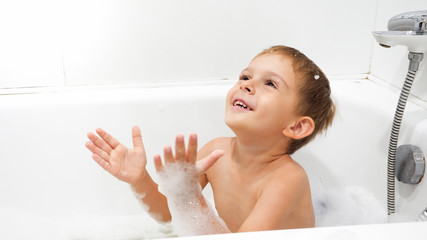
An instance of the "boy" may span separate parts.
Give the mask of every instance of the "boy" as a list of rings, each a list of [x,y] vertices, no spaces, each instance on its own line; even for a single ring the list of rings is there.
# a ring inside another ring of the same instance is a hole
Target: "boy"
[[[198,182],[203,189],[209,181],[213,190],[215,205],[219,216],[226,223],[225,227],[215,220],[210,221],[215,225],[214,232],[238,232],[294,228],[313,227],[315,222],[308,179],[303,168],[289,156],[307,143],[331,124],[335,109],[331,99],[329,82],[323,72],[309,59],[297,50],[286,46],[274,46],[258,54],[242,72],[237,84],[231,88],[226,98],[225,122],[236,135],[232,138],[217,138],[208,143],[197,152],[197,138],[195,134],[191,134],[187,150],[182,135],[177,136],[175,146],[175,157],[170,146],[165,147],[164,152],[165,166],[157,154],[154,158],[156,169],[160,173],[164,167],[173,163],[189,163],[195,170],[194,178],[198,178]],[[140,132],[138,127],[133,127],[132,132],[134,148],[129,150],[103,130],[97,129],[98,137],[92,133],[87,134],[90,140],[85,146],[93,153],[93,159],[103,168],[117,178],[130,184],[143,203],[149,206],[149,213],[160,221],[166,222],[171,220],[170,202],[168,207],[168,199],[158,190],[158,186],[151,178],[145,169],[146,159]],[[204,197],[199,194],[194,196],[199,207],[206,208]]]

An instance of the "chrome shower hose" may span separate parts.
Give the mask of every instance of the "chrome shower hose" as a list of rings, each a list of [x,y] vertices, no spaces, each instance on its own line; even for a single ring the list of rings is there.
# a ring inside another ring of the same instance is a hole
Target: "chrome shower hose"
[[[410,52],[408,56],[410,61],[409,68],[402,90],[399,99],[394,118],[392,128],[389,145],[388,155],[387,174],[387,203],[388,215],[395,213],[395,162],[398,139],[401,124],[406,104],[416,73],[418,69],[419,64],[423,58],[423,53],[416,53]]]

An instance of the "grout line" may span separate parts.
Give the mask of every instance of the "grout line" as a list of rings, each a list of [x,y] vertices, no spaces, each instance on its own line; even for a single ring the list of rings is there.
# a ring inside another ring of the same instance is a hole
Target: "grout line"
[[[103,90],[108,90],[128,88],[157,88],[167,86],[169,87],[174,86],[185,86],[208,85],[223,85],[234,84],[237,80],[237,78],[231,77],[230,78],[198,80],[180,81],[151,82],[143,83],[116,84],[94,85],[67,85],[65,80],[64,86],[55,86],[33,87],[10,88],[6,88],[0,89],[0,95],[11,95],[26,94],[49,93],[80,91]],[[360,74],[351,74],[333,75],[329,75],[328,78],[332,81],[355,80],[360,80],[367,79],[368,75],[367,73],[362,73]],[[64,69],[64,78],[66,77]]]
[[[371,47],[369,63],[369,74],[372,73],[373,60],[374,56],[374,52],[376,44],[376,41],[374,37],[372,35],[371,43]],[[375,14],[373,24],[373,28],[372,26],[371,32],[376,30],[378,20],[379,8],[380,3],[378,2],[381,0],[376,0]]]
[[[61,46],[61,60],[62,64],[63,76],[64,80],[63,78],[63,85],[66,86],[67,86],[67,78],[66,74],[65,61],[63,48]]]
[[[211,85],[224,85],[233,84],[238,80],[234,76],[229,78],[196,80],[182,81],[149,82],[143,83],[115,84],[95,85],[66,85],[66,81],[64,86],[53,86],[31,87],[10,88],[6,88],[0,89],[0,95],[11,95],[26,94],[49,93],[54,93],[69,92],[82,91],[105,90],[109,90],[129,88],[156,88],[168,86],[168,87],[181,86],[188,86]],[[333,81],[356,80],[365,80],[369,77],[367,73],[363,73],[359,74],[353,74],[331,75],[328,76],[329,80]],[[64,72],[64,78],[65,76],[65,70]]]
[[[159,88],[167,86],[168,87],[190,86],[211,85],[225,85],[234,83],[237,80],[228,78],[224,78],[215,80],[215,79],[199,81],[178,81],[174,82],[170,81],[166,82],[152,82],[142,83],[120,84],[91,85],[76,85],[54,86],[32,87],[10,88],[6,88],[0,89],[0,95],[12,95],[27,94],[50,93],[73,92],[83,91],[104,90],[111,90],[131,88]]]
[[[394,94],[399,95],[401,91],[401,88],[398,87],[376,76],[372,74],[369,74],[368,79],[369,80],[378,85],[393,92]],[[410,93],[408,101],[409,101],[425,109],[427,109],[427,101],[424,100]]]

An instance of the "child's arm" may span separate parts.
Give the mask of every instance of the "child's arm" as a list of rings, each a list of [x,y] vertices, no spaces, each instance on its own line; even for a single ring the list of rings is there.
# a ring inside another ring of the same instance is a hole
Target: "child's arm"
[[[197,161],[197,136],[193,133],[190,137],[187,151],[185,147],[183,136],[177,136],[175,148],[176,150],[174,157],[171,147],[167,146],[164,150],[164,156],[165,164],[163,164],[160,156],[158,155],[154,158],[156,170],[159,173],[160,187],[161,192],[167,196],[169,208],[173,218],[172,225],[176,233],[181,236],[222,233],[230,232],[222,220],[217,216],[213,210],[207,203],[202,193],[199,179],[223,154],[223,150],[215,151],[201,160]]]
[[[102,129],[97,129],[96,132],[99,137],[92,133],[88,133],[89,140],[85,145],[93,154],[92,158],[105,170],[120,180],[129,183],[139,199],[143,204],[148,206],[148,210],[149,214],[159,221],[166,222],[171,220],[169,209],[167,203],[166,197],[158,191],[158,187],[146,170],[146,165],[147,161],[139,127],[133,127],[132,131],[133,149],[128,149],[122,144]]]

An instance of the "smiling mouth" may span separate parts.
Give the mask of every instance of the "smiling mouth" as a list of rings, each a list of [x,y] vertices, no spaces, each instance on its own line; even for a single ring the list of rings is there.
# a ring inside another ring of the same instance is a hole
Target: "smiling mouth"
[[[233,104],[234,107],[236,107],[247,110],[251,110],[252,112],[252,109],[246,105],[246,103],[240,100],[235,100]]]

